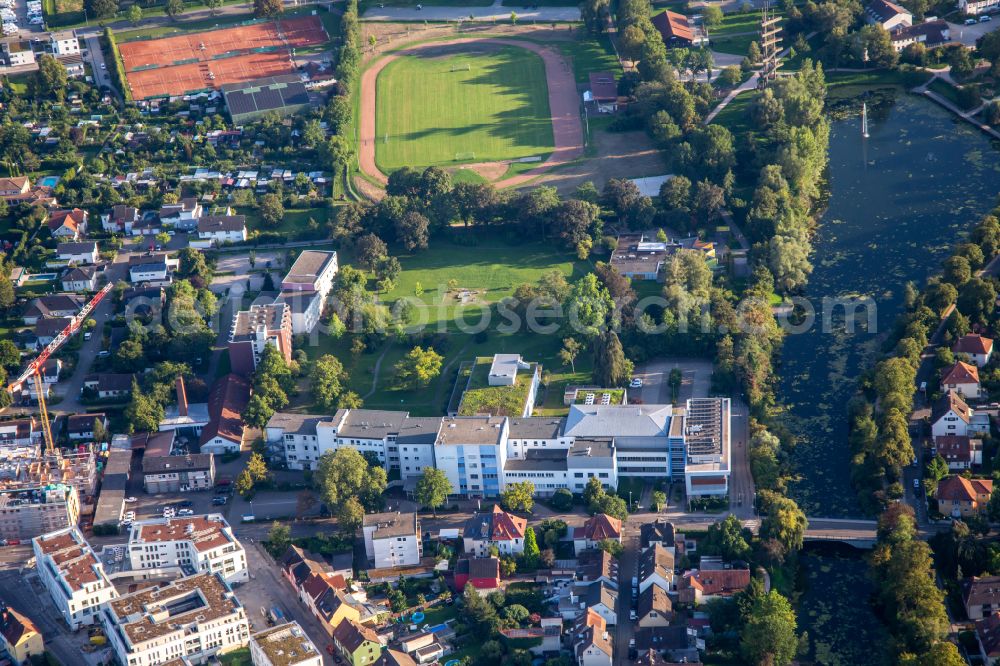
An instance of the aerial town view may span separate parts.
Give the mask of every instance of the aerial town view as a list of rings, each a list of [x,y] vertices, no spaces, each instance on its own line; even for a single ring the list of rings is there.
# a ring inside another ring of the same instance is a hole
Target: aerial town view
[[[1000,332],[1000,0],[0,0],[0,666],[1000,666],[1000,352],[993,354]]]

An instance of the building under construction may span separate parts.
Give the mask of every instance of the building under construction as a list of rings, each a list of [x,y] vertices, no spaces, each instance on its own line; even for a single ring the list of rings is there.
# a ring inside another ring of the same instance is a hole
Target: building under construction
[[[758,88],[764,88],[778,77],[777,69],[782,65],[779,55],[781,51],[781,18],[777,16],[766,0],[761,11],[761,21],[760,26],[762,59],[758,82]]]

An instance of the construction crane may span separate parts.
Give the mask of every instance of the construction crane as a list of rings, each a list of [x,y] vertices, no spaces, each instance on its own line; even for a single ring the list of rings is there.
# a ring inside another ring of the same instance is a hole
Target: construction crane
[[[79,331],[87,317],[91,315],[99,304],[113,288],[113,283],[110,282],[100,290],[93,297],[58,335],[32,361],[28,363],[23,372],[12,382],[7,387],[7,392],[15,394],[22,390],[24,383],[31,379],[36,390],[46,453],[52,455],[55,451],[53,438],[44,395],[44,384],[41,371],[46,361],[67,341]]]

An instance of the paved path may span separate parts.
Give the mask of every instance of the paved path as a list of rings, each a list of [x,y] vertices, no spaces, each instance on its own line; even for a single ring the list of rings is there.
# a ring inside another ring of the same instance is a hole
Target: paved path
[[[518,23],[543,22],[574,22],[582,20],[579,7],[539,7],[534,9],[507,7],[495,3],[488,7],[447,7],[443,6],[425,7],[421,10],[411,7],[372,7],[363,13],[363,19],[375,21],[426,21],[430,22],[449,21],[466,21],[470,20],[481,21],[510,21],[512,11],[516,13]]]
[[[487,44],[522,48],[533,52],[541,57],[545,66],[554,142],[554,150],[548,159],[537,167],[493,184],[499,189],[520,185],[548,171],[553,167],[571,162],[583,154],[583,133],[579,110],[579,100],[571,67],[561,55],[553,49],[527,41],[498,38],[469,37],[420,44],[386,55],[375,61],[361,76],[361,93],[359,165],[363,173],[385,185],[388,179],[375,163],[376,131],[376,84],[379,73],[392,61],[403,55],[411,55],[425,49],[467,43]]]

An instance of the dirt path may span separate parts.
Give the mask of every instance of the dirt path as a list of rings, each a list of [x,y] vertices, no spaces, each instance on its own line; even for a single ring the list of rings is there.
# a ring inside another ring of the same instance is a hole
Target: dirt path
[[[470,37],[420,44],[389,54],[374,62],[362,75],[360,93],[360,122],[359,163],[361,171],[382,183],[387,183],[387,176],[380,171],[375,162],[375,137],[376,83],[379,73],[392,61],[403,55],[413,55],[422,49],[467,43],[481,43],[522,48],[541,56],[545,67],[554,143],[554,150],[548,159],[538,166],[522,173],[494,183],[497,188],[512,187],[526,182],[556,166],[570,162],[583,155],[583,133],[576,86],[571,67],[559,53],[546,47],[524,41],[498,38]]]

